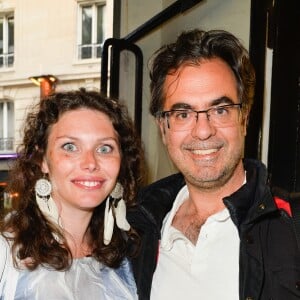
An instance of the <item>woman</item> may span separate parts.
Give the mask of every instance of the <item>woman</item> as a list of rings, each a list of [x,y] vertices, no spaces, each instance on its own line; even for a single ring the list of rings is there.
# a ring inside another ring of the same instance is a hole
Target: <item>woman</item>
[[[132,255],[138,243],[138,238],[126,219],[126,207],[133,207],[137,188],[141,180],[143,156],[139,139],[136,135],[126,108],[118,102],[104,97],[98,93],[80,90],[68,92],[56,93],[41,101],[37,110],[29,114],[26,120],[23,142],[18,151],[18,157],[12,170],[9,191],[19,194],[19,199],[15,210],[4,218],[1,223],[0,248],[0,299],[91,299],[136,299],[136,289],[127,256]]]

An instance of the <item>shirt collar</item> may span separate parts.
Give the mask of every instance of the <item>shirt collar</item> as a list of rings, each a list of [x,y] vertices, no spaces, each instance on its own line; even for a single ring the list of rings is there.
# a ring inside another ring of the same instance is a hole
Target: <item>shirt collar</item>
[[[182,187],[182,188],[177,195],[177,196],[174,202],[171,210],[166,216],[163,222],[162,230],[161,247],[168,249],[171,249],[173,244],[174,240],[182,236],[178,230],[174,229],[172,225],[173,218],[174,218],[176,213],[181,205],[188,199],[189,193],[186,185]]]
[[[162,230],[161,247],[167,250],[171,249],[175,240],[179,238],[186,239],[182,233],[172,226],[172,222],[175,215],[181,205],[188,199],[189,194],[186,184],[179,192],[174,202],[171,211],[167,215],[164,220]],[[228,209],[224,208],[223,210],[212,215],[206,220],[205,224],[208,224],[212,222],[223,222],[227,221],[230,217]]]
[[[166,216],[163,222],[162,230],[161,247],[167,249],[171,249],[173,244],[176,239],[180,238],[184,238],[183,234],[172,226],[172,222],[180,206],[188,199],[189,195],[187,184],[181,188],[181,189],[177,195],[174,202],[171,210]],[[223,210],[216,213],[212,215],[206,220],[205,224],[208,224],[212,222],[226,222],[230,217],[229,209],[225,208]],[[245,178],[243,184],[246,184],[246,170],[245,173]]]

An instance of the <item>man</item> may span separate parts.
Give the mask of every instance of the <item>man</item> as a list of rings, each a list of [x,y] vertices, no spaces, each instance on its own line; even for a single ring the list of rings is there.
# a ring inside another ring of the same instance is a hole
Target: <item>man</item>
[[[175,43],[162,47],[155,55],[151,70],[151,98],[150,111],[155,116],[161,132],[163,141],[173,162],[181,173],[161,180],[145,188],[140,194],[140,206],[135,215],[129,217],[142,235],[142,247],[140,255],[134,263],[134,270],[141,299],[149,299],[151,290],[151,299],[229,299],[300,299],[300,254],[295,237],[289,204],[272,194],[267,182],[267,171],[260,161],[243,159],[244,145],[248,118],[253,101],[255,78],[254,72],[247,52],[238,39],[228,32],[192,30],[181,34]]]

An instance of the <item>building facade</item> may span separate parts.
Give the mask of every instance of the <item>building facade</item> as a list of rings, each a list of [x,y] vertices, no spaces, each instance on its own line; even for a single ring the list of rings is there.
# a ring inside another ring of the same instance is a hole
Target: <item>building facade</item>
[[[27,109],[38,101],[42,95],[54,89],[58,91],[76,89],[82,87],[87,89],[100,90],[100,79],[101,51],[104,40],[112,36],[113,16],[113,0],[47,0],[43,1],[35,0],[0,0],[0,184],[4,185],[7,170],[21,139],[20,135]]]

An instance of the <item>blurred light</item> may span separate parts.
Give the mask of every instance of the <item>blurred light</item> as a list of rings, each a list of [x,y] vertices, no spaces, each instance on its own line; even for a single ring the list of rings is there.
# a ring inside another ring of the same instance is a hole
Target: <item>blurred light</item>
[[[46,97],[55,91],[55,84],[58,80],[55,76],[51,75],[42,75],[38,76],[33,76],[28,78],[35,84],[35,85],[40,86],[40,90],[41,98],[42,100],[45,96]]]
[[[17,154],[15,153],[4,153],[6,154],[2,153],[2,155],[0,152],[0,159],[8,159],[13,158],[11,159],[16,158],[17,158]]]

